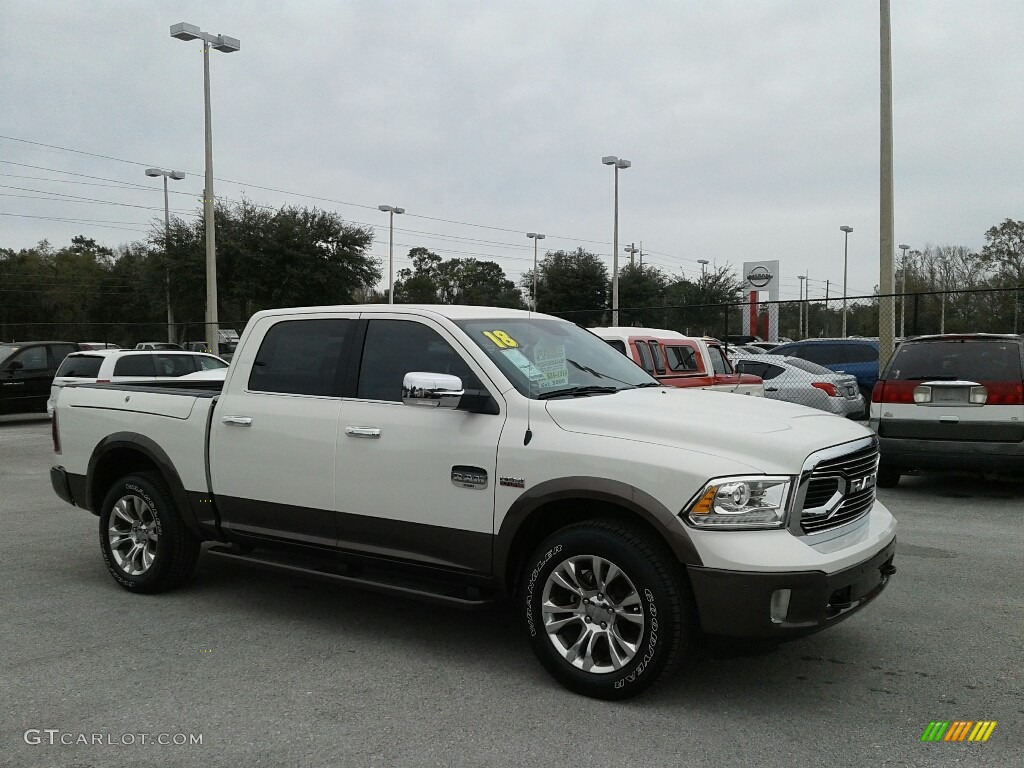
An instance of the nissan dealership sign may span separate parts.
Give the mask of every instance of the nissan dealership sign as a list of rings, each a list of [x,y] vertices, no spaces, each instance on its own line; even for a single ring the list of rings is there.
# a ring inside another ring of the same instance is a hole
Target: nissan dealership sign
[[[746,275],[747,280],[753,287],[760,288],[766,287],[772,280],[774,275],[770,269],[763,265],[756,265]]]

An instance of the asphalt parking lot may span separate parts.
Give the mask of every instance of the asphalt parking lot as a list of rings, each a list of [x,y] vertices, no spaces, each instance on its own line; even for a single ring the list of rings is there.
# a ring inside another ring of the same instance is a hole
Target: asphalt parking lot
[[[947,474],[904,478],[899,487],[879,494],[900,521],[896,579],[874,605],[830,631],[769,650],[698,650],[681,671],[637,699],[615,704],[582,698],[561,689],[537,664],[506,608],[464,613],[201,559],[195,580],[184,590],[157,596],[131,596],[110,579],[100,557],[95,516],[62,503],[49,488],[50,424],[44,417],[0,417],[0,764],[7,766],[562,766],[1011,766],[1024,764],[1024,483]],[[932,720],[998,721],[987,743],[921,743],[922,732]],[[202,744],[174,744],[199,734]],[[149,743],[162,733],[169,745]]]

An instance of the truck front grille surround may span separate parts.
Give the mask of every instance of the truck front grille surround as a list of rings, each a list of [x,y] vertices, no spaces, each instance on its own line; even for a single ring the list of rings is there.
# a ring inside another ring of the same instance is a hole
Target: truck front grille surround
[[[856,522],[868,514],[874,504],[876,491],[875,484],[879,458],[878,439],[874,436],[817,452],[809,457],[805,463],[799,480],[790,529],[795,535],[811,535],[820,534]]]

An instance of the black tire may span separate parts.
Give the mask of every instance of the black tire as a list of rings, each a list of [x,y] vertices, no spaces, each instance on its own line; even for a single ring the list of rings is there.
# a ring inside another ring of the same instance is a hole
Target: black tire
[[[99,523],[99,535],[104,561],[113,578],[125,589],[139,593],[153,593],[171,589],[185,583],[194,571],[200,550],[200,542],[186,528],[163,478],[156,473],[144,472],[123,477],[111,487],[102,505]],[[131,523],[129,518],[138,517],[137,523]]]
[[[517,599],[533,651],[543,666],[558,682],[578,694],[615,701],[635,696],[676,667],[690,631],[696,624],[690,591],[668,549],[638,528],[615,521],[593,520],[562,528],[543,541],[526,563]],[[577,574],[581,591],[571,591],[549,580],[554,572]],[[567,610],[546,612],[554,624],[564,624],[559,631],[549,632],[543,605],[546,598]],[[613,564],[622,575],[607,578],[612,571],[601,564]],[[594,578],[594,557],[599,558],[596,568],[602,572],[600,580]],[[580,647],[587,659],[581,660],[572,649]],[[597,590],[604,582],[608,595]],[[593,666],[590,671],[584,669],[588,659]]]
[[[876,485],[881,488],[893,488],[897,486],[901,476],[901,472],[895,468],[882,465],[878,469],[876,481]]]

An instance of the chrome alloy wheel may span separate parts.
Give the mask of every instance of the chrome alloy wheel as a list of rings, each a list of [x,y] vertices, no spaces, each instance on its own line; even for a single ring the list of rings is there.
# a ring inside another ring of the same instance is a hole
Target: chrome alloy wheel
[[[548,639],[563,658],[577,668],[587,672],[602,674],[617,671],[629,663],[638,652],[645,627],[645,618],[640,595],[630,579],[614,563],[595,555],[577,555],[564,560],[554,568],[546,580],[542,596],[542,615]]]
[[[152,509],[144,499],[135,495],[125,495],[114,504],[109,521],[108,533],[110,549],[117,566],[129,576],[141,576],[152,566],[155,558],[159,534],[159,526]]]

